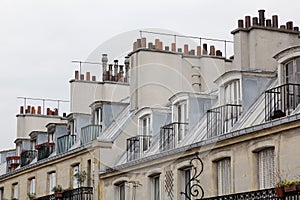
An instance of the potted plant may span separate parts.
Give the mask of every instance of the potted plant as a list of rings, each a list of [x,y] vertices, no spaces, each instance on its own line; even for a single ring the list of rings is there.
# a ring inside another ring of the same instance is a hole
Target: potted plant
[[[52,189],[52,190],[54,193],[54,197],[57,198],[61,198],[62,196],[63,190],[61,185],[56,185],[58,186],[54,186]]]
[[[284,179],[282,182],[282,180],[278,182],[277,183],[275,188],[276,196],[279,197],[284,197]]]
[[[86,171],[82,170],[84,171],[78,171],[78,173],[74,174],[75,179],[76,178],[79,185],[79,188],[85,180],[87,175]]]
[[[36,197],[36,194],[34,193],[29,193],[27,194],[29,199],[32,200]]]

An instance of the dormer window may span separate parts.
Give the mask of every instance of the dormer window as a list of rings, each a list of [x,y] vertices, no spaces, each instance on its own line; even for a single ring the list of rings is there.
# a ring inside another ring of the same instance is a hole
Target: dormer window
[[[235,80],[231,81],[224,86],[224,99],[225,99],[224,103],[227,104],[240,104],[240,81],[238,80]]]
[[[284,80],[286,84],[291,83],[299,84],[300,82],[300,58],[297,58],[290,61],[284,65]]]
[[[102,123],[103,117],[102,119],[103,110],[102,112],[102,107],[98,107],[100,108],[96,108],[94,111],[93,117],[93,121],[94,125],[101,125]]]
[[[177,137],[176,141],[178,142],[176,143],[180,143],[185,135],[187,134],[188,124],[188,118],[187,101],[185,100],[183,101],[178,102],[180,103],[175,104],[174,109],[174,120],[173,120],[177,127],[175,128],[177,132],[176,137]]]
[[[150,139],[149,139],[152,134],[151,133],[151,118],[150,114],[148,115],[146,115],[140,119],[141,128],[142,142],[142,150],[143,152],[147,151],[150,146]]]

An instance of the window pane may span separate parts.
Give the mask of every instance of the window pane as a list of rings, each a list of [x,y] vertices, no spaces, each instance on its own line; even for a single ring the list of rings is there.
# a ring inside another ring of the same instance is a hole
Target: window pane
[[[217,162],[218,176],[217,175],[218,187],[218,195],[220,195],[229,194],[231,191],[231,174],[230,159],[228,158],[224,159],[223,159]]]
[[[79,165],[77,165],[73,167],[73,188],[78,188],[79,186],[77,179],[75,176],[79,171]]]
[[[191,169],[186,169],[188,170],[184,170],[184,186],[183,191],[185,191],[185,189],[188,197],[191,198],[190,189],[189,190],[190,186],[189,188],[188,186],[187,191],[186,188],[187,186],[188,185],[192,183],[190,183],[191,177]],[[186,200],[188,199],[186,196],[185,198]]]
[[[119,200],[125,200],[125,184],[123,183],[119,185]]]
[[[159,200],[160,198],[160,182],[159,184],[160,177],[158,176],[154,178],[154,193],[153,197],[154,195],[154,200]]]
[[[258,152],[258,163],[259,181],[259,185],[260,189],[270,188],[273,187],[274,180],[274,176],[273,176],[275,172],[274,169],[274,150],[273,148],[269,148]]]

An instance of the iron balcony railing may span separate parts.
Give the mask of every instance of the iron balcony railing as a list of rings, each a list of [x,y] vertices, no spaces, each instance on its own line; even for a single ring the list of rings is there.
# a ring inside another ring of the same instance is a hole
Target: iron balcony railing
[[[53,153],[55,146],[54,146],[55,144],[53,143],[47,142],[36,146],[37,150],[38,148],[38,153],[37,160],[41,160],[49,157],[50,154]]]
[[[6,169],[7,173],[16,169],[20,164],[20,156],[10,156],[6,157],[7,164],[6,165],[7,168]]]
[[[227,104],[222,106],[211,109],[207,111],[207,134],[208,138],[221,135],[228,132],[238,120],[239,117],[242,111],[242,107],[241,105],[231,104]]]
[[[152,136],[146,135],[139,135],[137,136],[132,137],[128,139],[127,140],[127,161],[131,161],[140,158],[143,153],[148,150],[151,144],[151,140]]]
[[[173,123],[165,125],[166,126],[161,127],[160,132],[160,151],[163,151],[175,148],[176,142],[176,141],[179,143],[187,133],[188,131],[188,123],[174,122]]]
[[[96,139],[96,138],[101,135],[100,134],[102,131],[102,125],[89,125],[87,126],[82,128],[81,131],[81,145],[84,145],[91,142],[91,141]]]
[[[37,155],[37,151],[35,150],[26,150],[22,152],[21,155],[21,167],[30,164]]]
[[[268,121],[285,116],[290,115],[293,110],[299,105],[300,101],[300,84],[285,84],[265,91],[265,120]]]
[[[62,136],[58,138],[57,139],[57,152],[58,154],[66,152],[73,146],[76,140],[76,135],[66,135]]]
[[[246,192],[242,193],[238,193],[220,196],[213,197],[203,198],[203,200],[296,200],[300,199],[300,191],[285,192],[284,197],[277,197],[274,187],[270,189],[266,189],[254,191]]]
[[[62,197],[59,198],[55,197],[55,194],[53,194],[37,198],[34,199],[37,200],[54,200],[58,199],[63,200],[93,200],[93,187],[82,187],[74,189],[65,191],[62,193]]]

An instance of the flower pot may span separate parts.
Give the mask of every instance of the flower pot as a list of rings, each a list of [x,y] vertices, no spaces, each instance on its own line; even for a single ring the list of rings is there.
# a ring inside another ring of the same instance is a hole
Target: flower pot
[[[54,197],[57,198],[62,198],[62,192],[56,192],[55,194],[54,192]]]
[[[296,191],[297,189],[297,185],[295,184],[291,184],[293,185],[287,186],[284,187],[284,191],[287,192]]]
[[[276,189],[275,187],[276,196],[279,197],[284,197],[284,188],[282,187],[277,187]]]

